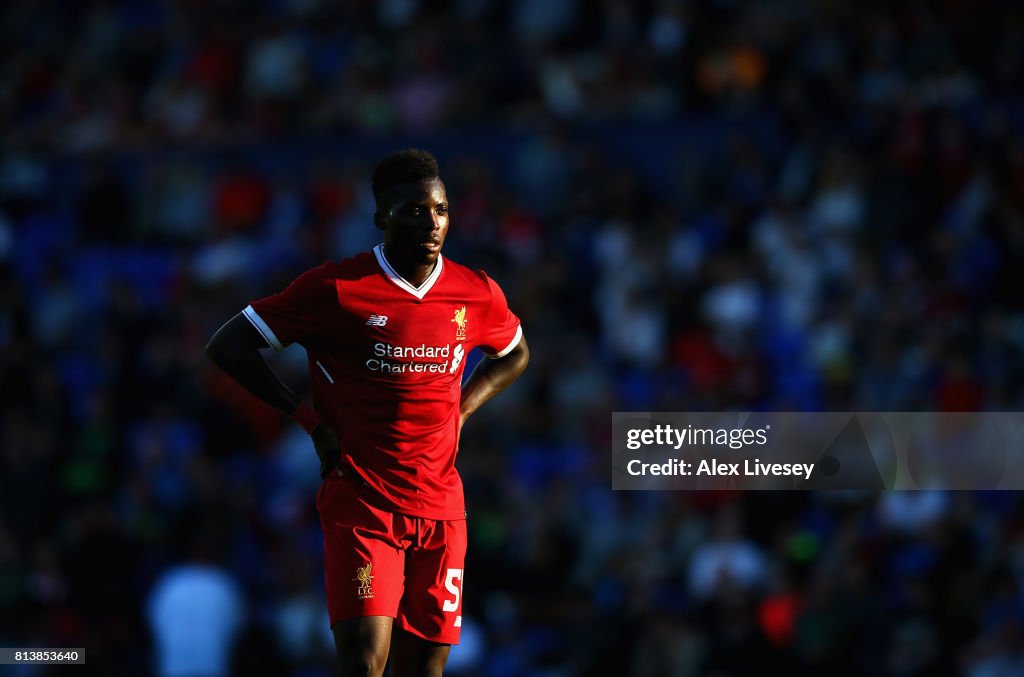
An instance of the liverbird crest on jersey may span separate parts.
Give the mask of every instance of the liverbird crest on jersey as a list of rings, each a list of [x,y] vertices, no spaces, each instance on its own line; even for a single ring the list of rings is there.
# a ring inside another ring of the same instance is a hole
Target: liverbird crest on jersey
[[[466,340],[466,327],[467,321],[466,314],[467,312],[465,305],[455,311],[452,321],[457,325],[455,340],[462,341]]]

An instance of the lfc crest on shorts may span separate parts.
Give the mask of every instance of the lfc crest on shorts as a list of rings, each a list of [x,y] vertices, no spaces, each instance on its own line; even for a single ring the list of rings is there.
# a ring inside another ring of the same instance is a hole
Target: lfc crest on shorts
[[[466,326],[467,322],[466,313],[466,307],[465,305],[454,312],[454,316],[452,320],[457,326],[455,340],[458,341],[462,341],[466,340]]]
[[[356,568],[356,577],[351,579],[359,584],[356,593],[357,599],[369,599],[374,597],[374,593],[372,587],[372,581],[374,577],[371,575],[372,563],[368,563],[364,566]]]

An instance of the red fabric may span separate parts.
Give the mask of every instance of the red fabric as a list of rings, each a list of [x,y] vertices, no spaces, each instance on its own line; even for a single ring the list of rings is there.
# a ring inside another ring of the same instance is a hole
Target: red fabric
[[[310,407],[301,401],[290,417],[310,436],[320,423],[322,419],[318,413]]]
[[[467,538],[466,519],[439,521],[392,513],[375,505],[370,492],[350,479],[331,474],[322,484],[316,499],[324,540],[325,586],[331,625],[343,619],[377,615],[395,618],[397,626],[427,640],[450,644],[459,643],[462,609],[462,586]]]
[[[462,483],[455,466],[461,385],[465,355],[477,345],[489,354],[503,351],[517,335],[519,320],[508,307],[501,289],[484,274],[444,259],[440,275],[421,300],[390,277],[373,254],[367,253],[336,263],[326,263],[301,275],[284,292],[253,302],[251,307],[283,346],[296,341],[307,348],[315,409],[337,433],[342,447],[342,462],[351,466],[398,513],[443,520],[465,517]]]

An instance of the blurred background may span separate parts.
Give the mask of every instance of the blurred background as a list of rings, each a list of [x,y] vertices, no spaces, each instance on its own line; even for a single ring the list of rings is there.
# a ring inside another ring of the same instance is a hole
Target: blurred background
[[[243,392],[209,363],[202,348],[222,321],[326,258],[340,259],[378,243],[368,177],[381,155],[404,146],[424,146],[438,156],[453,208],[446,256],[487,272],[502,284],[529,337],[533,361],[522,380],[469,421],[460,456],[470,515],[463,643],[451,653],[452,675],[736,675],[777,668],[793,674],[1024,675],[1024,512],[1017,492],[611,492],[609,468],[610,412],[617,410],[1018,410],[1024,403],[1024,8],[1013,0],[803,3],[675,0],[88,1],[4,3],[0,18],[0,646],[86,647],[88,675],[330,675],[334,652],[323,601],[316,456],[303,432]],[[269,358],[287,382],[304,390],[305,353],[297,345]]]

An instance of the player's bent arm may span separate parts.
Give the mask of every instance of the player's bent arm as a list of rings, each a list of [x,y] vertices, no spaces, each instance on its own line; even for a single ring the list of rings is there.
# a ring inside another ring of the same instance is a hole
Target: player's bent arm
[[[339,445],[336,433],[331,427],[320,422],[319,415],[302,402],[288,386],[284,384],[270,368],[260,353],[261,349],[271,347],[263,336],[243,314],[239,313],[221,327],[214,335],[206,346],[206,353],[219,367],[256,397],[290,416],[310,434],[320,461],[320,474],[323,478],[337,467]]]
[[[481,360],[463,387],[460,402],[460,425],[487,401],[511,385],[525,370],[529,361],[529,350],[524,336],[515,347],[503,357]]]
[[[239,313],[223,325],[212,337],[206,347],[206,355],[224,371],[253,395],[286,414],[292,415],[301,401],[293,391],[284,384],[270,368],[260,353],[261,349],[270,347],[266,340],[243,314]]]

